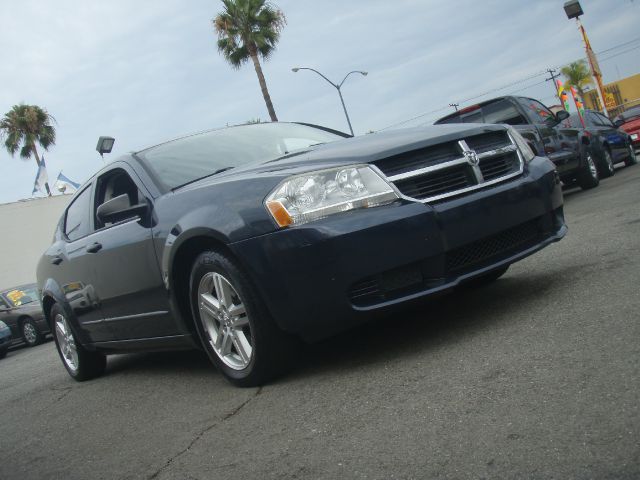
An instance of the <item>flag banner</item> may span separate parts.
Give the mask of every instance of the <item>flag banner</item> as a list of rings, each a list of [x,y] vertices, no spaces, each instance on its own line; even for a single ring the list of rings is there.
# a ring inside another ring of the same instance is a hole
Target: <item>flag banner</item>
[[[44,158],[44,156],[40,162],[34,183],[34,187],[32,192],[32,196],[39,192],[45,194],[47,194],[46,190],[45,185],[48,181],[48,177]]]
[[[585,114],[584,107],[582,103],[578,98],[578,96],[576,91],[572,86],[570,89],[577,110],[579,118],[583,128],[585,128],[584,115]]]
[[[54,189],[64,194],[68,194],[76,192],[80,185],[80,184],[73,181],[67,177],[61,172],[60,172],[54,185]]]

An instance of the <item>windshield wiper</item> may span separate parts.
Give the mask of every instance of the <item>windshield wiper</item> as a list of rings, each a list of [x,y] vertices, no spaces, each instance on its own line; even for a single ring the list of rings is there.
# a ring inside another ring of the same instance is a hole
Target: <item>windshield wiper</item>
[[[185,183],[172,188],[171,191],[174,191],[183,187],[199,181],[218,174],[229,170],[235,168],[230,166],[228,167],[224,167],[217,170],[211,173],[198,178],[196,178]]]

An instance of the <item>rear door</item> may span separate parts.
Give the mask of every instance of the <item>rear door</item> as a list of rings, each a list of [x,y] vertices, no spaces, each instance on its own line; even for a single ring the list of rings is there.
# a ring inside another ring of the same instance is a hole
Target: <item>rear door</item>
[[[108,327],[104,322],[100,306],[100,298],[93,293],[95,279],[100,276],[89,252],[93,243],[94,226],[91,217],[93,198],[93,181],[77,195],[66,210],[62,224],[62,238],[48,250],[48,258],[52,265],[51,269],[53,278],[57,281],[65,296],[67,304],[73,311],[82,340],[86,342],[95,342],[112,340],[113,336]]]

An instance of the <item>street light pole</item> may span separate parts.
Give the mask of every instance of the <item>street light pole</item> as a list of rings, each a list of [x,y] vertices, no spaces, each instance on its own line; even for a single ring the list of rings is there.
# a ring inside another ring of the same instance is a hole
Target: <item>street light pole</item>
[[[320,72],[312,68],[304,67],[296,67],[291,69],[293,72],[297,72],[300,70],[309,70],[314,72],[320,76],[332,86],[337,89],[345,115],[349,128],[351,135],[354,136],[353,130],[347,110],[341,91],[341,87],[349,76],[354,73],[359,73],[365,77],[369,72],[361,71],[352,71],[346,74],[342,81],[338,84],[335,84],[324,75]]]

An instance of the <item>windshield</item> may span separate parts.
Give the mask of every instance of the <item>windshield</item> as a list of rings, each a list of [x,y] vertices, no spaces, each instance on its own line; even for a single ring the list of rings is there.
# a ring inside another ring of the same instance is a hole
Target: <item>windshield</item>
[[[259,161],[267,161],[276,159],[296,150],[304,149],[316,144],[332,142],[345,137],[321,129],[298,124],[282,123],[267,123],[226,128],[197,134],[171,141],[142,151],[137,154],[168,188],[175,188],[225,169],[236,167]]]
[[[453,123],[487,123],[517,125],[527,123],[525,119],[519,114],[515,106],[510,102],[503,99],[498,100],[482,105],[466,108],[452,115],[436,121],[436,124]]]
[[[31,286],[23,287],[7,291],[1,294],[4,300],[12,307],[17,307],[25,304],[30,303],[37,301],[38,297],[37,290],[35,285]]]

